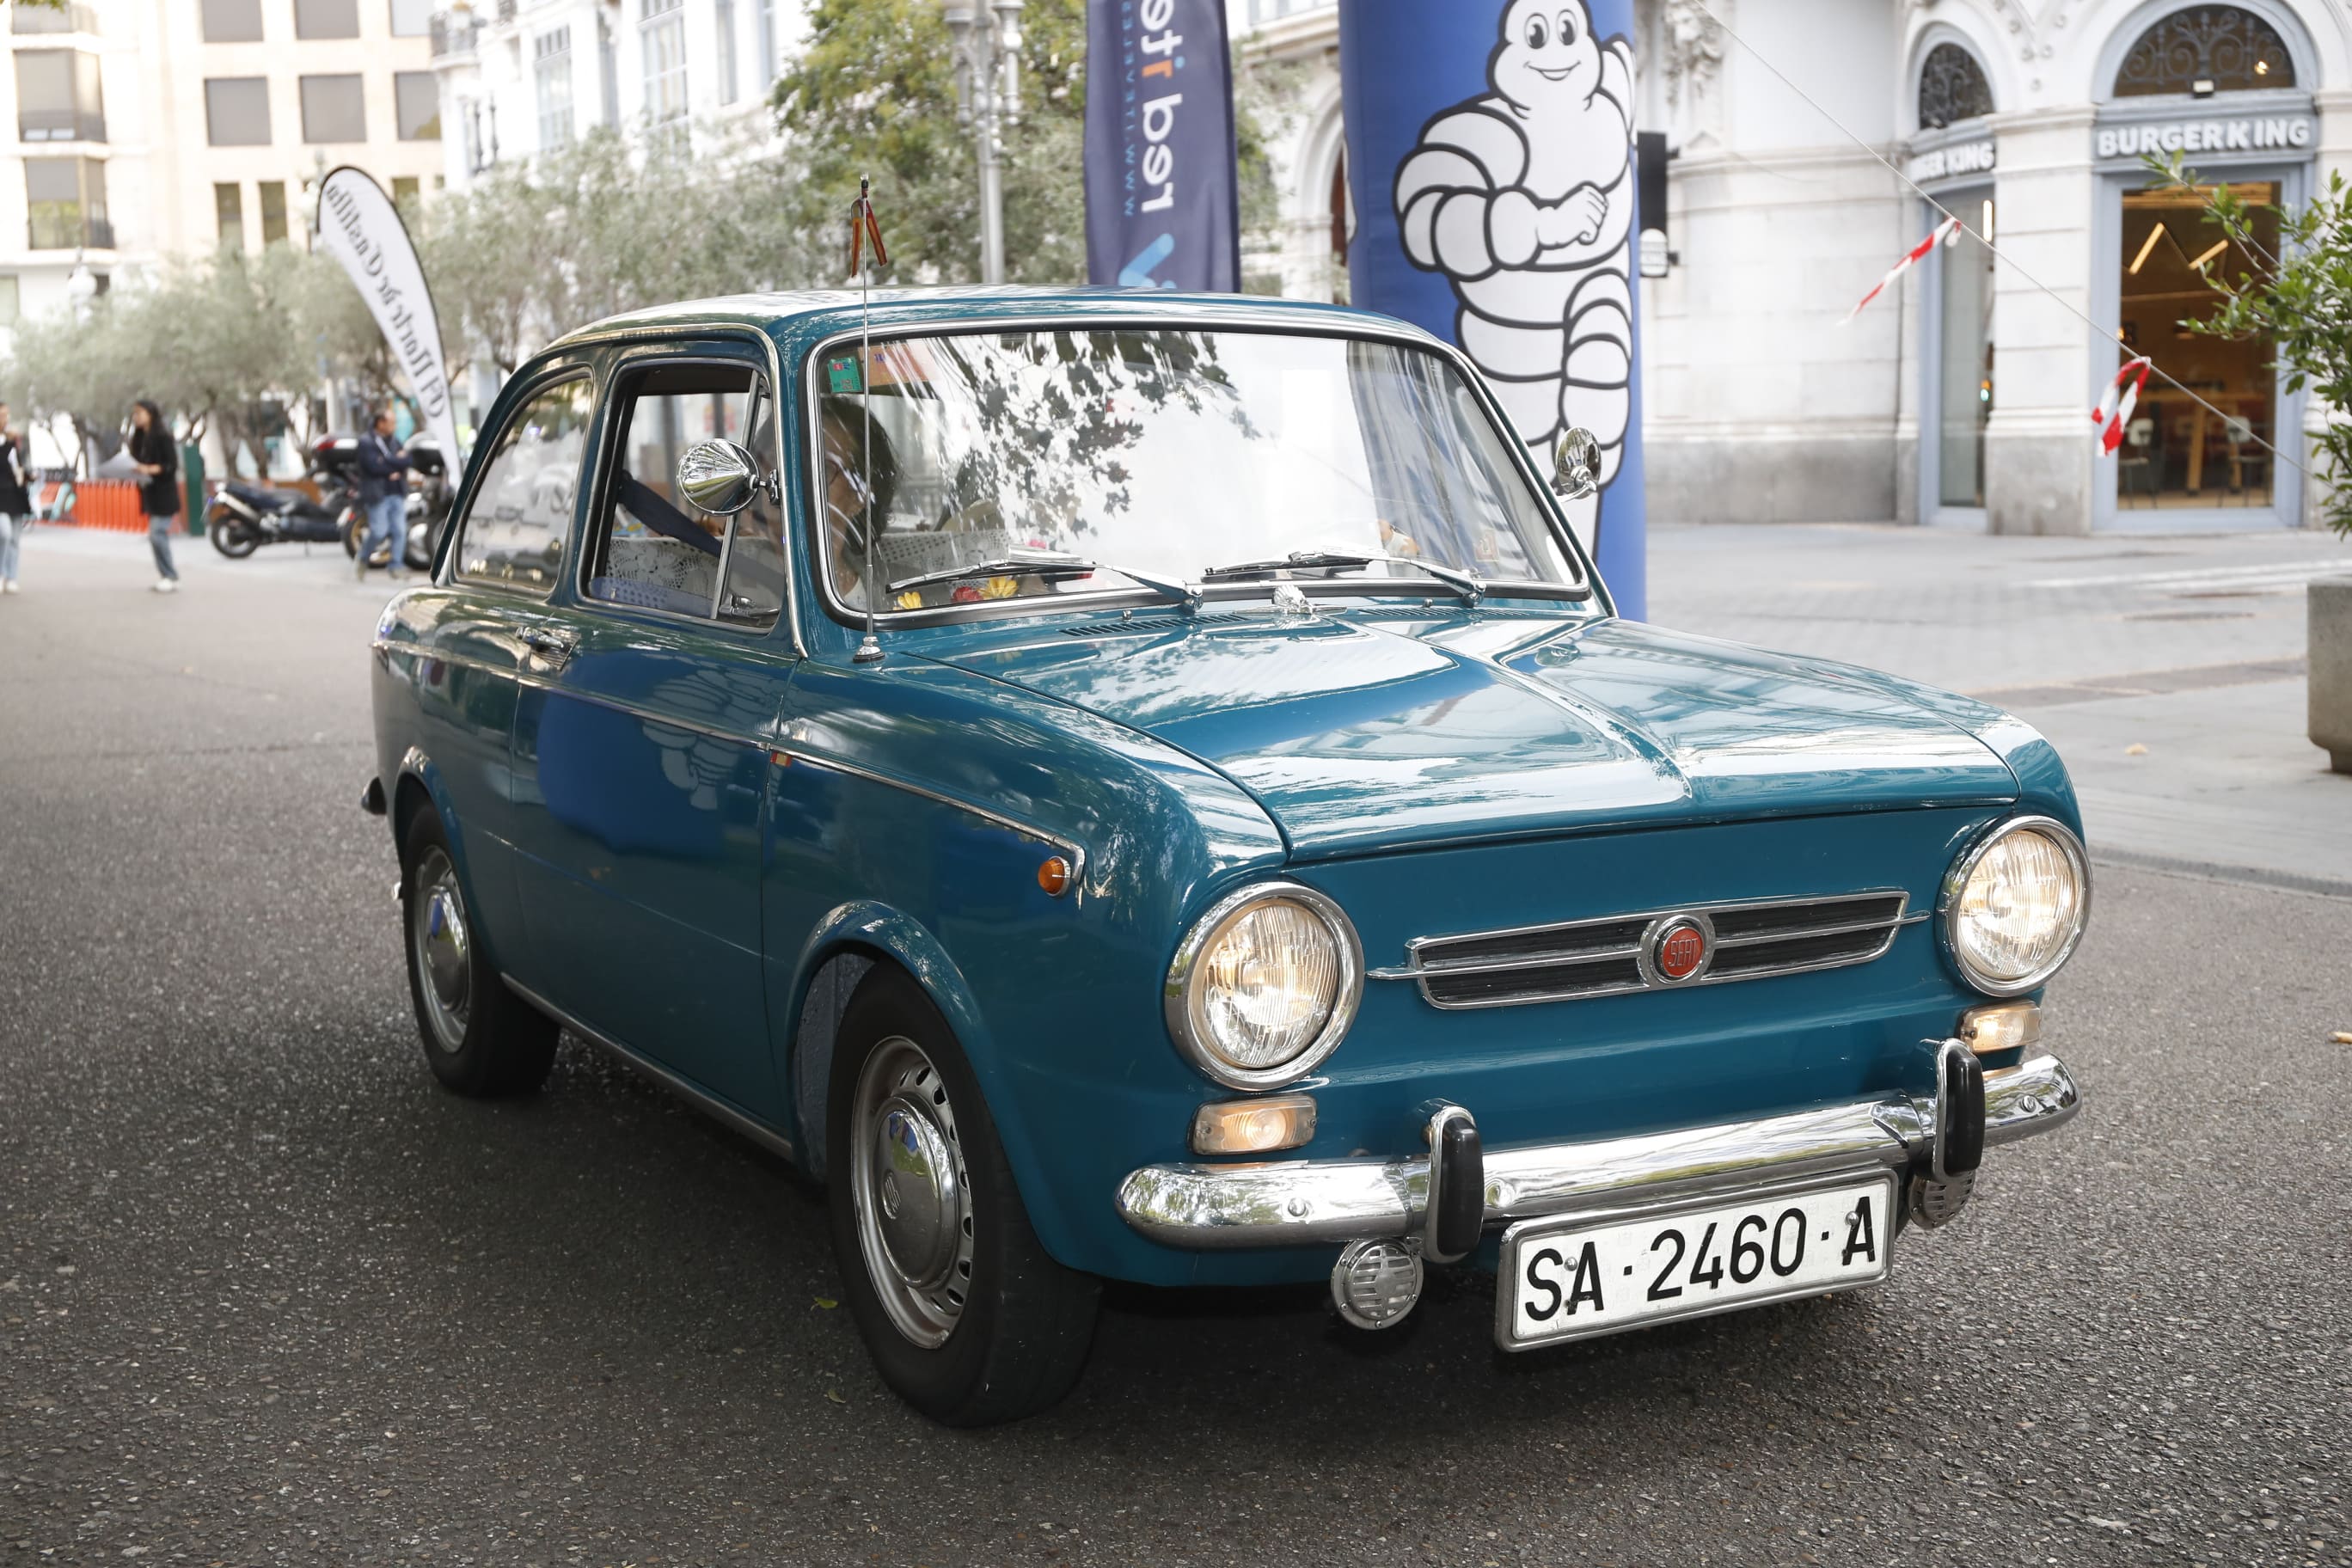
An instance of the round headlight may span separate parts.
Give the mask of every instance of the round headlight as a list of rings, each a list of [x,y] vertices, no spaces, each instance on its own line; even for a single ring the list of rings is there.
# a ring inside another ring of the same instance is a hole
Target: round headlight
[[[1993,995],[2015,995],[2039,987],[2066,962],[2083,933],[2088,913],[2089,882],[2086,858],[2081,843],[2064,825],[2047,817],[2021,817],[2004,823],[1958,859],[1945,881],[1942,902],[1947,946],[1964,978],[1975,988]]]
[[[1223,1084],[1244,1089],[1276,1087],[1302,1077],[1339,1045],[1360,1000],[1362,968],[1360,943],[1344,913],[1328,897],[1296,883],[1270,883],[1249,888],[1222,900],[1200,918],[1179,948],[1166,981],[1165,1009],[1171,1034],[1197,1066]]]

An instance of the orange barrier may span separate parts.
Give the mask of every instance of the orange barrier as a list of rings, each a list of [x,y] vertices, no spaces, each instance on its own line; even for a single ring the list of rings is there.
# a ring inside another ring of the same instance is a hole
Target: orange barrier
[[[137,483],[121,479],[89,479],[77,482],[75,514],[57,521],[63,525],[125,532],[146,532],[149,521],[141,508]],[[181,516],[173,521],[175,531],[186,529],[186,510],[184,506]],[[54,485],[46,483],[36,499],[44,500],[53,493]]]

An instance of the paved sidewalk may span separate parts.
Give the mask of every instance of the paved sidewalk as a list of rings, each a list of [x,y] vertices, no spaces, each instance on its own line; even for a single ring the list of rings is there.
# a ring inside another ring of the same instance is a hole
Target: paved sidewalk
[[[1988,698],[2036,724],[2065,756],[2080,791],[2094,856],[2352,894],[2352,777],[2334,773],[2305,735],[2305,585],[2314,576],[2352,573],[2352,547],[2326,533],[2085,539],[2001,538],[1937,530],[1843,525],[1661,527],[1651,533],[1652,618],[1677,627],[1872,666]]]

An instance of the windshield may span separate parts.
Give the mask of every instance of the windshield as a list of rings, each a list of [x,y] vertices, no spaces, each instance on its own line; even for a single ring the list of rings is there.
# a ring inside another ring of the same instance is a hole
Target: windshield
[[[866,607],[869,543],[883,610],[917,610],[998,600],[1046,600],[1139,585],[1117,569],[1192,584],[1215,569],[1306,553],[1391,559],[1322,564],[1281,573],[1304,583],[1379,581],[1379,593],[1451,594],[1455,588],[1413,565],[1423,559],[1492,582],[1571,585],[1580,578],[1496,429],[1460,374],[1441,354],[1391,342],[1240,331],[1109,329],[901,338],[837,345],[817,365],[821,551],[835,596],[851,610]],[[1079,559],[1095,569],[1002,570],[1034,553]],[[968,577],[918,584],[909,579],[994,564]],[[1276,577],[1253,577],[1247,591],[1265,594]]]

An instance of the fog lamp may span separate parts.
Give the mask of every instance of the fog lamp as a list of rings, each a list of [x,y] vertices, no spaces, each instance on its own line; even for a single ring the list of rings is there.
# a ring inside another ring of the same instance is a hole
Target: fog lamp
[[[1424,1274],[1420,1258],[1401,1240],[1357,1240],[1343,1249],[1330,1279],[1334,1303],[1343,1320],[1359,1328],[1377,1330],[1391,1326],[1402,1321],[1417,1302]]]
[[[1962,1014],[1955,1035],[1980,1056],[2025,1047],[2040,1041],[2042,1024],[2038,1005],[2021,1001],[1978,1007]]]
[[[1315,1100],[1307,1095],[1292,1095],[1202,1105],[1195,1114],[1190,1142],[1194,1152],[1205,1155],[1273,1152],[1302,1146],[1313,1138],[1317,1114]]]

